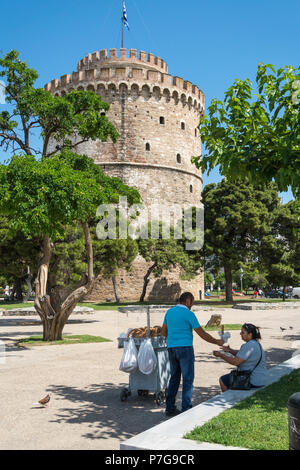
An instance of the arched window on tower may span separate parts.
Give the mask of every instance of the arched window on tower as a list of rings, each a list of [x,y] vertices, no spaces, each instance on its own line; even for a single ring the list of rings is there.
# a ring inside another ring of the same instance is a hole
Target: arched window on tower
[[[150,143],[146,143],[145,148],[146,151],[150,151]]]
[[[178,153],[176,157],[177,161],[177,163],[181,163],[181,155]]]
[[[185,130],[185,123],[183,122],[181,122],[181,129],[184,130]]]

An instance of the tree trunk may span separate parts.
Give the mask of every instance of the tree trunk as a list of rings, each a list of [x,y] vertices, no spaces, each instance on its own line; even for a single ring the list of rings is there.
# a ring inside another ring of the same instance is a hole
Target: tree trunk
[[[31,282],[32,276],[30,271],[30,267],[28,265],[27,267],[27,276],[26,281],[28,290],[26,295],[23,301],[23,302],[27,302],[30,298],[32,291],[32,286]]]
[[[229,302],[233,302],[232,289],[232,273],[231,268],[227,267],[229,266],[224,266],[225,277],[226,285],[226,301]]]
[[[112,281],[114,290],[115,300],[116,298],[116,303],[120,303],[120,299],[118,295],[118,290],[116,281],[116,277],[114,276],[112,276]]]
[[[16,296],[16,300],[22,302],[23,300],[22,283],[22,279],[19,278],[15,278],[14,285],[14,289]]]
[[[144,302],[144,300],[146,293],[147,287],[150,281],[150,279],[149,279],[152,272],[157,265],[157,263],[154,263],[153,265],[149,267],[145,276],[144,277],[144,281],[142,293],[140,297],[140,302]]]
[[[286,297],[285,294],[285,288],[286,288],[284,285],[283,290],[283,294],[282,299],[284,302]]]
[[[93,270],[93,255],[92,242],[90,234],[89,227],[87,222],[82,222],[82,226],[85,238],[87,258],[88,268],[88,272],[86,276],[86,284],[78,288],[69,294],[65,300],[61,299],[58,288],[55,287],[50,290],[50,295],[47,295],[47,283],[49,266],[52,252],[51,241],[46,235],[43,240],[42,255],[40,259],[38,273],[36,283],[35,307],[42,321],[43,327],[43,341],[50,341],[61,340],[63,329],[69,317],[80,300],[92,290],[95,280]]]

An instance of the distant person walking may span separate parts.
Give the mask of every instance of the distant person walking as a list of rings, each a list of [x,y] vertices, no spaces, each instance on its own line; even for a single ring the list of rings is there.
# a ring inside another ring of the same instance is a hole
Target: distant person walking
[[[10,288],[7,284],[4,290],[4,295],[6,299],[9,299],[10,293]]]
[[[258,295],[262,298],[264,295],[264,291],[263,293],[262,289],[258,289]]]
[[[225,343],[223,340],[214,338],[202,329],[196,316],[191,310],[194,300],[193,294],[189,292],[185,292],[180,297],[179,304],[169,309],[166,313],[163,323],[161,334],[167,338],[167,342],[171,373],[166,402],[166,416],[174,416],[187,410],[192,407],[192,400],[194,376],[194,363],[195,359],[193,345],[193,329],[203,339],[207,342],[221,346]],[[182,396],[182,407],[180,412],[175,405],[176,397],[182,376],[183,381]]]

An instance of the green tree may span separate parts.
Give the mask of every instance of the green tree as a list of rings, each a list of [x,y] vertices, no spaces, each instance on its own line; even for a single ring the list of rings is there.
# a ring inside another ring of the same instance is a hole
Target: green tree
[[[247,291],[250,287],[253,288],[265,288],[268,284],[265,269],[264,270],[261,259],[250,262],[242,263],[237,271],[233,272],[233,280],[239,287],[241,283],[241,267],[243,270],[243,291],[245,290],[247,295]],[[260,255],[262,251],[263,253],[263,249],[260,249]]]
[[[67,227],[65,235],[63,239],[57,240],[53,243],[53,252],[49,272],[48,286],[49,290],[59,285],[64,290],[72,291],[75,287],[84,282],[83,273],[87,272],[87,264],[85,242],[81,228],[78,223],[73,226]],[[101,275],[105,278],[111,278],[113,284],[116,302],[120,301],[117,288],[116,279],[119,269],[131,270],[132,261],[136,258],[138,251],[137,242],[129,237],[125,239],[115,239],[99,240],[96,235],[95,230],[95,224],[91,221],[90,228],[92,241],[94,261],[94,271],[95,277]]]
[[[61,339],[63,328],[69,316],[80,299],[91,291],[95,282],[94,269],[93,249],[89,223],[91,218],[95,216],[97,207],[101,204],[118,203],[120,195],[127,197],[129,205],[141,201],[138,192],[134,189],[129,188],[118,179],[108,177],[88,156],[72,154],[69,150],[59,155],[56,155],[49,159],[36,160],[33,156],[14,156],[7,165],[0,165],[0,213],[9,216],[11,220],[10,228],[13,232],[20,231],[28,238],[39,237],[42,241],[42,250],[37,269],[35,307],[43,322],[45,340]],[[59,289],[53,288],[47,293],[47,284],[53,248],[52,240],[63,239],[66,227],[79,222],[84,235],[86,254],[87,271],[84,284],[68,295],[65,299],[60,297]]]
[[[263,252],[264,264],[267,271],[267,279],[270,285],[276,287],[286,287],[290,285],[298,285],[300,278],[300,222],[293,203],[289,202],[288,204],[280,205],[276,212],[270,235],[264,239],[263,248]],[[285,300],[285,295],[282,299]]]
[[[214,99],[208,109],[208,116],[201,118],[199,128],[202,141],[205,145],[206,150],[203,156],[194,158],[194,162],[206,172],[219,165],[221,174],[233,181],[240,181],[249,180],[254,184],[262,184],[275,181],[280,191],[286,191],[290,185],[296,198],[300,198],[300,101],[299,97],[300,89],[300,69],[289,66],[281,68],[276,71],[272,65],[266,65],[261,63],[258,67],[256,78],[257,94],[254,89],[249,79],[235,81],[225,94],[224,102]]]
[[[204,279],[205,289],[206,287],[210,288],[211,284],[214,282],[214,278],[213,278],[212,274],[206,271],[205,271],[204,275]]]
[[[133,260],[135,259],[138,254],[138,245],[136,241],[129,237],[125,239],[99,240],[95,241],[95,265],[98,273],[103,275],[103,277],[112,279],[116,303],[120,303],[120,300],[117,287],[116,278],[120,269],[125,269],[130,272]]]
[[[164,270],[168,270],[174,268],[179,267],[181,271],[180,278],[187,280],[191,279],[198,274],[203,261],[199,261],[198,257],[185,249],[185,238],[177,239],[173,227],[169,227],[170,238],[164,238],[163,234],[165,225],[160,222],[159,225],[159,229],[158,238],[142,238],[138,239],[138,243],[139,253],[146,261],[151,263],[144,277],[143,289],[140,298],[140,302],[143,302],[146,294],[147,287],[150,281],[150,277],[152,273],[157,278],[161,276]],[[148,234],[150,235],[151,231],[151,222],[148,225]],[[152,224],[157,225],[157,222],[153,221]]]
[[[235,184],[224,181],[219,183],[206,185],[203,191],[203,200],[205,211],[205,222],[204,245],[202,252],[205,259],[205,266],[214,270],[223,268],[226,282],[226,301],[232,301],[232,275],[243,263],[256,260],[260,256],[262,239],[270,233],[270,225],[272,221],[272,213],[279,203],[277,189],[274,185],[267,187],[256,188],[248,183]]]
[[[22,289],[23,285],[28,278],[29,273],[33,273],[36,268],[40,249],[40,244],[39,240],[26,238],[22,232],[20,231],[12,233],[10,229],[10,222],[8,218],[0,215],[0,276],[3,276],[8,284],[13,284],[13,293],[15,294],[16,300],[23,301],[23,296]]]
[[[225,286],[225,276],[224,272],[220,271],[215,275],[215,286],[220,287],[222,290]]]
[[[12,112],[4,111],[0,112],[0,146],[14,153],[20,151],[25,154],[40,156],[46,158],[65,149],[71,150],[81,143],[91,140],[100,140],[105,141],[110,138],[115,142],[119,136],[116,130],[105,114],[109,108],[109,104],[102,101],[100,96],[91,91],[72,91],[62,97],[53,95],[42,88],[35,88],[34,84],[39,75],[35,70],[28,67],[26,62],[20,61],[18,51],[13,50],[0,59],[0,77],[5,77],[6,87],[6,102],[14,108]],[[42,137],[42,148],[35,147],[31,142],[33,132]]]
[[[129,188],[116,178],[110,178],[88,157],[72,153],[71,149],[80,143],[90,140],[106,140],[110,138],[115,142],[118,137],[117,131],[102,112],[108,110],[109,105],[101,100],[100,96],[90,91],[73,91],[63,97],[54,97],[46,90],[33,87],[38,74],[18,58],[19,54],[15,51],[11,51],[0,62],[0,76],[5,77],[6,85],[6,99],[13,112],[4,111],[0,113],[0,144],[5,150],[14,152],[21,151],[21,155],[14,155],[8,163],[0,166],[0,213],[11,218],[11,232],[21,231],[27,238],[40,237],[42,248],[37,271],[35,307],[43,322],[43,334],[44,340],[60,339],[64,325],[78,301],[92,289],[95,279],[94,272],[93,249],[89,224],[94,215],[99,204],[118,203],[120,196],[126,196],[129,204],[141,202],[137,191]],[[49,269],[53,248],[53,240],[64,237],[65,227],[80,222],[84,234],[87,264],[86,282],[62,300],[56,288],[47,293]],[[33,132],[39,133],[42,138],[42,148],[35,148],[31,141]]]

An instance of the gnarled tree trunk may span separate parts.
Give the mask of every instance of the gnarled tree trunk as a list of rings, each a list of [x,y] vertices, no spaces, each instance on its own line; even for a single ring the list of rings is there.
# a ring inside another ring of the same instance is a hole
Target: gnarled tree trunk
[[[28,267],[27,265],[27,276],[26,281],[28,290],[26,295],[23,300],[23,302],[27,302],[29,300],[32,293],[32,283],[31,285],[32,276],[29,265]]]
[[[226,289],[226,300],[227,302],[231,302],[233,301],[232,290],[232,271],[230,267],[226,266],[224,266],[225,279]]]
[[[114,292],[116,303],[120,303],[120,298],[119,298],[117,285],[116,278],[115,276],[112,276],[112,280],[114,291]]]
[[[150,276],[152,272],[155,268],[157,265],[156,261],[152,266],[150,266],[146,273],[145,277],[144,275],[144,280],[142,292],[140,298],[140,302],[143,302],[146,294],[147,287],[150,281]]]
[[[42,321],[43,327],[43,340],[48,341],[61,340],[63,329],[68,319],[78,302],[86,295],[91,292],[95,281],[93,270],[93,254],[92,243],[89,229],[88,222],[82,222],[82,226],[85,238],[88,267],[88,272],[86,276],[86,281],[85,285],[81,286],[69,294],[66,299],[61,299],[58,288],[52,288],[49,296],[46,291],[49,267],[52,252],[51,241],[46,235],[43,241],[43,253],[40,260],[36,284],[35,307]]]

